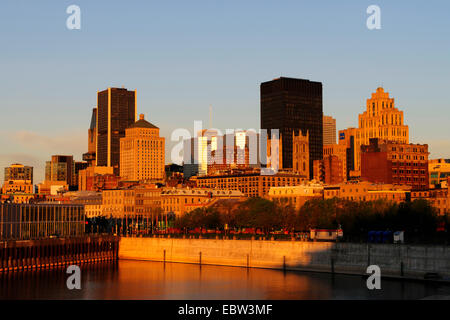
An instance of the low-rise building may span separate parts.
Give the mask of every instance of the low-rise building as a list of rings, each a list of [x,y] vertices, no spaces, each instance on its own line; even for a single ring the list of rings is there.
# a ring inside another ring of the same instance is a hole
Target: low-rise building
[[[87,218],[93,218],[102,216],[102,192],[84,191],[78,191],[76,192],[68,192],[64,194],[63,199],[67,199],[66,202],[70,204],[76,204],[83,205],[85,209],[85,213]]]
[[[398,203],[410,200],[411,198],[411,186],[403,186],[387,184],[377,184],[365,181],[360,182],[352,181],[348,182],[324,187],[324,199],[339,198],[354,201],[374,201],[382,199],[396,202]]]
[[[333,184],[342,183],[345,179],[343,172],[343,162],[338,156],[334,155],[327,155],[321,160],[313,160],[313,167],[314,179],[322,182],[326,184]]]
[[[198,188],[206,188],[218,190],[239,190],[247,197],[263,197],[267,195],[271,187],[286,186],[293,186],[301,184],[306,179],[303,175],[287,171],[280,171],[273,175],[261,175],[260,170],[254,168],[253,170],[231,171],[227,174],[196,177],[196,184]]]
[[[131,189],[118,189],[114,190],[104,190],[102,193],[102,215],[107,218],[121,219],[125,218],[134,217],[136,212],[135,209],[135,190]]]
[[[324,187],[322,184],[313,181],[311,182],[306,182],[300,185],[295,186],[275,187],[270,188],[268,195],[269,199],[279,204],[291,205],[297,210],[303,206],[306,201],[317,198],[322,200]]]
[[[202,208],[210,206],[220,199],[242,199],[246,196],[241,192],[237,190],[224,190],[204,189],[194,188],[196,189],[184,188],[172,188],[170,189],[164,189],[161,193],[161,202],[163,213],[173,213],[177,216],[181,216],[198,208]]]

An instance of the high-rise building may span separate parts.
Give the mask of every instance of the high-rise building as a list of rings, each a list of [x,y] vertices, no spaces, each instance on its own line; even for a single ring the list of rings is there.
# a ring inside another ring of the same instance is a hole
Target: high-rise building
[[[269,138],[272,134],[270,129],[279,129],[280,136],[282,137],[282,157],[283,163],[281,167],[286,169],[293,168],[293,133],[298,135],[300,130],[309,133],[309,145],[310,177],[313,177],[313,161],[322,159],[323,155],[323,121],[322,92],[322,83],[299,79],[281,77],[261,84],[260,88],[261,98],[261,129],[268,129]]]
[[[50,161],[46,161],[45,174],[45,180],[54,182],[58,181],[62,181],[66,182],[70,186],[77,185],[77,181],[75,181],[75,163],[72,156],[58,155],[53,155]]]
[[[261,162],[259,134],[253,131],[239,131],[223,135],[219,134],[217,130],[211,129],[199,131],[196,137],[185,140],[183,144],[183,169],[184,177],[188,178],[195,175],[202,176],[212,174],[216,174],[221,171],[259,167]]]
[[[95,166],[96,160],[97,138],[97,108],[93,108],[91,119],[90,126],[88,130],[88,152],[84,154],[83,155],[83,160],[87,162],[89,167]]]
[[[429,187],[428,162],[428,145],[412,144],[383,140],[376,138],[372,138],[369,145],[363,145],[361,148],[361,180],[370,182],[403,185],[411,186],[413,190],[427,190]]]
[[[4,179],[5,182],[11,180],[20,180],[29,181],[30,184],[33,184],[33,167],[27,166],[25,166],[21,164],[13,164],[9,167],[6,167],[4,171],[5,172]]]
[[[208,164],[211,163],[211,157],[217,150],[218,145],[217,142],[218,135],[216,130],[209,130],[205,129],[198,132],[197,136],[187,139],[183,143],[183,163],[184,177],[189,178],[196,175],[203,176],[208,174]]]
[[[96,160],[96,166],[112,166],[116,175],[120,174],[120,138],[125,137],[125,130],[136,122],[136,91],[129,91],[124,88],[109,88],[98,93],[97,110],[97,137]]]
[[[141,114],[139,120],[126,129],[125,137],[120,139],[120,175],[122,179],[133,181],[143,181],[162,182],[165,178],[165,138],[159,136],[159,128],[144,119],[144,115]]]
[[[361,169],[361,160],[360,153],[362,145],[368,145],[371,138],[378,138],[408,144],[409,142],[409,130],[408,126],[404,124],[404,116],[403,111],[398,110],[395,106],[394,98],[390,98],[388,92],[385,92],[383,88],[379,87],[372,95],[370,99],[367,99],[367,109],[363,113],[359,115],[359,127],[356,133],[355,149],[356,155],[356,161],[355,170],[360,171]]]
[[[38,185],[39,189],[39,193],[46,194],[55,194],[59,191],[67,191],[70,189],[76,189],[78,185],[77,176],[75,170],[75,161],[73,160],[73,156],[61,155],[52,155],[51,160],[46,162],[45,171],[45,178],[44,182]]]
[[[355,171],[356,165],[356,161],[357,163],[356,157],[360,155],[355,151],[355,143],[356,132],[359,130],[356,128],[347,128],[339,131],[339,145],[346,147],[346,180],[350,180],[353,178],[357,178],[360,176],[360,172]]]
[[[323,115],[323,145],[329,145],[336,144],[336,120],[330,116]]]

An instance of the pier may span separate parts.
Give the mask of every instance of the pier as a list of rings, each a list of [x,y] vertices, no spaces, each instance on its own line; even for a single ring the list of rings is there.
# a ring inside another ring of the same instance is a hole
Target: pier
[[[119,238],[114,236],[105,235],[99,236],[89,236],[66,238],[56,238],[33,240],[18,240],[0,241],[0,272],[12,272],[21,270],[38,269],[45,269],[74,264],[78,265],[88,263],[117,260],[118,256]]]

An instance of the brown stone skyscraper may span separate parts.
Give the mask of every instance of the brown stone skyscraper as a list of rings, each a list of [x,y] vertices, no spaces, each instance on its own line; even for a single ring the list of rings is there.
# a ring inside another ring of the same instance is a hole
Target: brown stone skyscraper
[[[379,87],[374,94],[372,93],[371,98],[366,101],[366,111],[359,115],[359,127],[356,133],[355,147],[356,159],[355,170],[360,171],[361,169],[361,145],[369,145],[371,138],[378,138],[390,141],[394,141],[407,144],[409,143],[409,128],[404,122],[404,113],[395,107],[395,99],[390,97],[388,92],[385,92],[383,88]]]
[[[120,138],[125,137],[125,129],[135,123],[136,115],[136,91],[129,91],[124,88],[109,88],[98,93],[97,110],[97,139],[96,162],[96,166],[104,166],[113,167],[115,175],[119,175],[120,151]]]
[[[140,119],[128,128],[127,127],[125,137],[120,139],[120,177],[126,180],[137,181],[160,182],[164,181],[165,175],[165,138],[159,136],[159,128],[144,119],[144,115],[140,114]]]
[[[304,133],[308,132],[309,136],[309,161],[310,177],[313,177],[313,160],[322,160],[323,154],[323,120],[322,91],[322,83],[307,80],[281,77],[261,84],[261,129],[278,129],[282,138],[282,154],[283,168],[293,168],[293,134],[298,135],[300,130]]]

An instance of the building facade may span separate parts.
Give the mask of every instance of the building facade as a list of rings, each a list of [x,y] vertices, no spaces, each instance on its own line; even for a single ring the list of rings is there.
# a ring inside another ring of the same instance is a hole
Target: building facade
[[[105,166],[114,168],[114,174],[119,175],[120,171],[119,167],[120,163],[120,138],[124,138],[126,129],[136,122],[136,91],[129,91],[124,88],[109,88],[106,90],[97,93],[97,114],[96,116],[97,126],[96,166]]]
[[[361,146],[361,179],[375,183],[381,183],[403,185],[407,185],[411,186],[413,190],[425,190],[429,188],[428,159],[428,145],[410,144],[382,140],[375,138],[370,140],[370,144]]]
[[[89,167],[95,166],[96,164],[96,160],[97,138],[97,108],[93,108],[92,113],[91,119],[90,126],[88,130],[88,152],[83,154],[83,160],[87,162]]]
[[[5,168],[4,171],[4,181],[15,180],[29,181],[32,186],[33,182],[33,167],[29,166],[25,166],[21,164],[13,164],[10,166]]]
[[[360,171],[356,171],[357,156],[358,158],[360,154],[356,152],[356,132],[359,130],[356,128],[347,128],[339,131],[339,140],[338,144],[346,148],[346,179],[349,180],[360,177]]]
[[[125,137],[120,139],[120,177],[124,180],[134,181],[161,182],[165,180],[165,139],[159,136],[159,128],[145,120],[142,113],[138,121],[126,129]]]
[[[47,238],[51,236],[67,237],[76,236],[83,236],[85,229],[85,214],[83,205],[49,204],[0,204],[0,240],[26,240],[43,238]]]
[[[345,180],[343,174],[343,165],[342,161],[338,156],[334,155],[326,155],[323,160],[316,160],[313,162],[314,180],[320,181],[326,184],[334,184],[341,183]]]
[[[78,185],[75,162],[73,159],[73,156],[63,155],[52,155],[51,160],[46,162],[45,171],[45,180],[41,183],[38,186],[39,193],[46,194],[55,194],[61,191],[68,191],[71,189],[76,189]]]
[[[23,203],[29,203],[30,200],[34,198],[33,171],[33,167],[24,166],[20,164],[14,164],[9,167],[5,168],[5,178],[4,183],[1,189],[2,194],[0,198],[0,202]]]
[[[337,144],[331,144],[327,145],[324,145],[324,149],[323,151],[324,157],[324,161],[327,157],[332,156],[336,156],[340,163],[339,166],[341,167],[342,173],[340,174],[342,181],[346,181],[347,179],[347,150],[346,146]]]
[[[177,218],[198,208],[205,208],[214,204],[217,200],[224,199],[242,199],[245,197],[243,193],[237,190],[224,190],[204,189],[196,188],[192,189],[188,188],[171,188],[173,189],[166,188],[161,193],[161,202],[163,213],[173,213]]]
[[[323,145],[331,145],[336,144],[336,121],[333,117],[324,115],[323,118]]]
[[[272,129],[279,129],[279,132],[282,137],[282,168],[288,169],[293,167],[293,133],[298,134],[300,130],[305,133],[309,132],[309,146],[310,176],[313,176],[312,167],[312,161],[323,159],[323,121],[322,92],[322,83],[306,80],[281,77],[261,84],[260,88],[261,98],[261,129],[267,129],[270,138]]]
[[[75,163],[72,156],[62,155],[52,155],[51,160],[46,162],[45,173],[45,181],[50,182],[65,182],[66,185],[72,186],[77,185],[75,170]]]
[[[247,197],[263,197],[267,195],[271,187],[284,186],[293,186],[301,184],[302,181],[305,181],[305,177],[291,172],[279,172],[274,175],[263,175],[257,170],[247,171],[238,171],[225,175],[199,177],[195,180],[197,187],[204,188],[222,190],[239,190]]]
[[[450,175],[450,159],[433,159],[428,161],[428,165],[430,184],[430,188],[447,188],[448,186],[447,182]]]
[[[128,218],[132,218],[136,217],[135,202],[135,190],[131,189],[118,189],[114,190],[104,190],[102,193],[102,215],[107,218],[120,219]]]
[[[385,92],[383,88],[379,87],[366,102],[366,111],[359,115],[358,120],[359,127],[356,133],[355,147],[356,157],[355,171],[361,171],[361,162],[360,151],[362,145],[368,145],[371,138],[376,138],[408,144],[409,142],[409,128],[404,122],[404,113],[395,107],[395,103],[394,98],[390,98],[388,92]]]
[[[398,186],[390,184],[376,184],[365,181],[358,182],[352,181],[334,185],[328,185],[324,187],[324,199],[340,198],[341,199],[353,201],[372,201],[381,200],[392,201],[398,203],[411,200],[411,187],[407,186]]]
[[[308,182],[297,186],[275,187],[270,188],[268,195],[269,199],[281,205],[289,205],[298,210],[304,205],[306,201],[314,199],[323,199],[323,192],[324,188],[322,184],[317,183],[313,182]]]
[[[305,136],[300,130],[298,135],[293,134],[293,171],[303,176],[308,180],[310,179],[310,170],[309,165],[310,167],[309,154],[309,134],[307,131]]]

